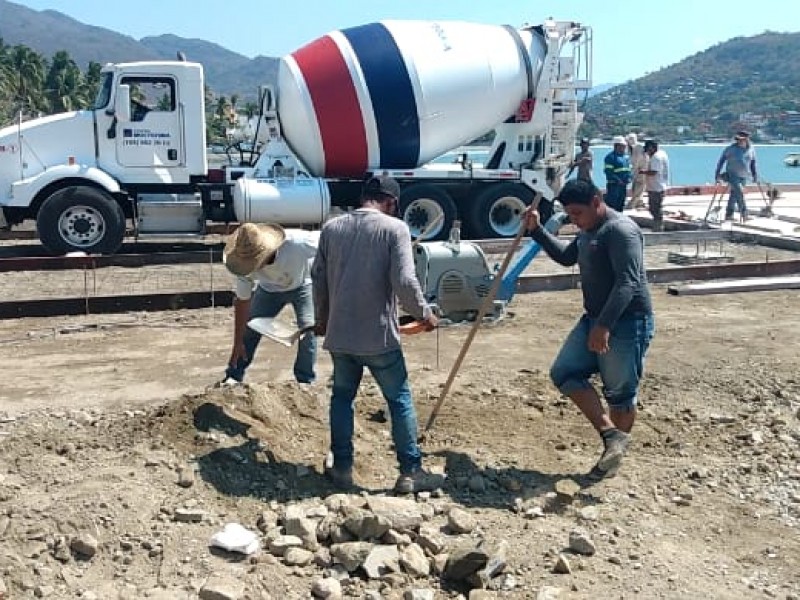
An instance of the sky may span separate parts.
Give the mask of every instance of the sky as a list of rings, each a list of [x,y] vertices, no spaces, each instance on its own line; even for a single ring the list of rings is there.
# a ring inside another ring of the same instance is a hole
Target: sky
[[[120,2],[103,0],[11,0],[36,10],[54,9],[87,24],[104,27],[136,38],[169,33],[183,37],[204,39],[249,57],[260,55],[279,56],[289,53],[330,31],[385,19],[413,19],[458,20],[511,25],[536,24],[547,18],[577,21],[593,28],[593,81],[595,85],[624,82],[678,62],[691,55],[734,37],[755,35],[767,31],[800,32],[800,3],[796,0],[661,0],[574,0],[570,2],[518,0],[306,0],[300,2],[275,2],[271,0],[236,0],[229,4],[215,0],[140,0]]]

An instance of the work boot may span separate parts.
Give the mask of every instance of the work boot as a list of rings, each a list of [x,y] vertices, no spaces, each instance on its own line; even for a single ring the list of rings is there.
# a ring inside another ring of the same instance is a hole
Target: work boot
[[[394,490],[396,494],[409,494],[424,491],[432,491],[441,488],[444,484],[446,476],[432,473],[420,468],[410,473],[400,475],[395,483]]]
[[[630,435],[615,428],[602,432],[604,447],[604,451],[597,463],[588,474],[589,478],[596,480],[613,477],[617,474],[630,440]]]
[[[336,488],[340,490],[346,490],[354,487],[353,474],[351,469],[338,469],[335,467],[325,467],[325,475]]]

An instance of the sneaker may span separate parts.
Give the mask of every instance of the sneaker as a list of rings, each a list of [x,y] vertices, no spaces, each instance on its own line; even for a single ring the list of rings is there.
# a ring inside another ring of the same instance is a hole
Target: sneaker
[[[619,468],[629,443],[630,435],[618,430],[613,430],[605,435],[603,438],[605,448],[593,471],[603,472],[603,477],[610,477],[615,475]]]
[[[237,380],[232,377],[226,377],[226,378],[216,383],[214,387],[231,387],[243,384],[242,382]]]
[[[445,479],[444,475],[431,473],[421,468],[409,473],[400,475],[395,483],[394,490],[396,494],[407,494],[416,493],[422,491],[432,491],[440,488],[444,485]]]

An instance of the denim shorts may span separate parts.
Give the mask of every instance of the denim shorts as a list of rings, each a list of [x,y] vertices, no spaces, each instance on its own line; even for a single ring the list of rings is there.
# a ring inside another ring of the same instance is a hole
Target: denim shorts
[[[575,391],[592,387],[589,378],[598,372],[603,385],[603,395],[611,408],[620,411],[631,411],[636,405],[638,388],[643,372],[644,358],[655,331],[654,318],[652,314],[622,316],[610,332],[609,351],[604,354],[593,353],[588,347],[589,332],[596,322],[586,315],[582,316],[565,341],[550,370],[551,379],[563,395],[568,395]]]

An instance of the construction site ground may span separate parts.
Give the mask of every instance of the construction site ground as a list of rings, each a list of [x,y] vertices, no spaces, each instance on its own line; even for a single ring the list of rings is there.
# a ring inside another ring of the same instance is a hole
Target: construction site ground
[[[507,565],[500,589],[471,597],[590,599],[594,598],[697,599],[800,598],[800,378],[797,354],[800,320],[797,291],[683,297],[668,295],[664,286],[652,286],[658,325],[641,391],[641,412],[630,449],[618,477],[580,490],[575,497],[553,505],[553,486],[567,477],[580,483],[599,455],[600,440],[570,402],[559,396],[547,377],[548,366],[581,310],[580,291],[519,295],[504,320],[479,332],[425,447],[425,462],[449,475],[442,494],[417,498],[420,505],[432,505],[430,527],[441,528],[445,553],[465,544],[506,545]],[[334,491],[320,473],[327,446],[328,355],[319,353],[319,383],[307,388],[291,383],[292,350],[264,341],[249,375],[250,388],[215,390],[231,347],[231,309],[206,310],[0,321],[0,352],[5,374],[0,391],[0,597],[101,599],[308,598],[314,581],[327,573],[325,565],[289,566],[264,550],[247,560],[209,548],[209,538],[226,523],[235,522],[254,532],[264,510],[280,515],[291,504],[322,505]],[[380,418],[381,396],[367,377],[357,401],[356,480],[366,490],[350,498],[356,503],[389,491],[396,475],[388,424]],[[463,325],[405,339],[406,354],[422,426],[469,330]],[[402,598],[407,590],[428,590],[436,598],[469,597],[468,587],[435,574],[415,579],[402,573],[371,580],[358,570],[342,583],[345,597]],[[4,295],[11,299],[47,295],[66,273],[2,274]],[[469,513],[477,523],[471,533],[456,535],[445,526],[453,505]],[[578,527],[590,536],[597,551],[589,557],[568,550],[570,533]],[[115,293],[125,292],[136,270],[98,271]],[[208,580],[234,578],[230,595],[211,595]],[[176,522],[177,509],[202,510],[200,523]],[[560,555],[568,561],[568,574],[553,573]],[[164,267],[163,281],[188,271]]]

